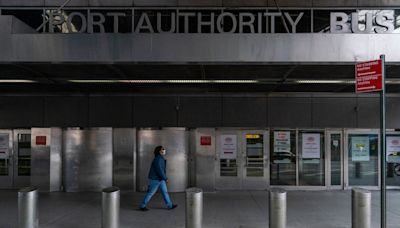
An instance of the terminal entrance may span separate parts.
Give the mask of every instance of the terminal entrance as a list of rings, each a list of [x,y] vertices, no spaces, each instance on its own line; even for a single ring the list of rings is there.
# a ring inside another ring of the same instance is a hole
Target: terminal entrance
[[[30,130],[0,130],[0,188],[4,189],[26,187],[24,186],[29,186],[30,182],[31,170],[31,134]]]
[[[217,140],[216,145],[216,154],[217,160],[216,167],[216,189],[220,190],[227,189],[267,189],[269,177],[268,174],[268,156],[269,135],[268,131],[256,130],[233,131],[225,130],[215,132]]]

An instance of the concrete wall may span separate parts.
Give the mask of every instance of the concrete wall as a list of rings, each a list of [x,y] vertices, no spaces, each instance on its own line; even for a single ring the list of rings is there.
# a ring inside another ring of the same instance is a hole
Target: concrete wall
[[[202,6],[224,6],[231,7],[244,6],[277,7],[274,0],[71,0],[66,6],[146,6]],[[281,7],[287,6],[300,7],[339,7],[348,6],[352,7],[379,6],[400,6],[400,1],[396,0],[338,0],[334,1],[330,0],[275,0]],[[0,6],[60,6],[67,0],[0,0]]]
[[[340,127],[379,128],[379,97],[368,96],[342,95],[319,95],[307,94],[303,95],[279,94],[270,96],[260,95],[222,95],[218,96],[194,95],[145,95],[123,96],[4,96],[0,97],[0,128],[35,127],[102,127],[106,126],[113,127],[221,127],[288,127],[311,128]],[[389,96],[387,100],[387,123],[389,128],[400,128],[400,96]]]

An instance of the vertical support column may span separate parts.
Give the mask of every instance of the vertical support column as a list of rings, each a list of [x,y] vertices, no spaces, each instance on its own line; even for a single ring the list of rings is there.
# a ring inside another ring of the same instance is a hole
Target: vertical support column
[[[23,188],[18,191],[18,228],[39,228],[38,205],[37,207],[38,199],[38,189],[35,187],[25,187],[27,188]]]
[[[381,177],[380,182],[381,194],[381,228],[386,228],[386,174],[387,170],[386,159],[386,94],[385,96],[386,90],[386,86],[385,79],[386,75],[385,66],[385,55],[381,55],[380,58],[382,65],[382,88],[380,97],[381,109],[380,114],[381,136]]]
[[[358,188],[354,188],[353,190],[352,188],[352,228],[371,228],[371,193],[370,191]]]
[[[102,228],[119,228],[119,221],[120,199],[120,189],[117,187],[111,187],[103,189],[102,194]]]
[[[202,189],[198,188],[190,188],[186,190],[186,228],[202,228],[203,206],[203,193]]]
[[[287,218],[287,193],[284,189],[278,188],[272,188],[269,192],[269,227],[272,228],[286,228]]]

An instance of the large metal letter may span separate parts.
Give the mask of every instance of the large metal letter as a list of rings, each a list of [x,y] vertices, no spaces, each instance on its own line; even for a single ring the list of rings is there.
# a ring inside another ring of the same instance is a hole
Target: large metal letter
[[[114,33],[118,33],[119,31],[119,17],[125,17],[126,15],[125,13],[111,12],[110,12],[106,14],[108,15],[106,16],[112,16],[114,20],[114,23],[113,27],[114,27],[113,31]]]
[[[234,14],[233,14],[229,12],[225,12],[221,14],[220,14],[217,19],[217,29],[219,33],[234,33],[236,31],[237,25],[237,21]],[[232,26],[231,30],[230,30],[226,32],[224,30],[223,24],[223,20],[225,16],[227,16],[231,18],[232,22]]]
[[[154,33],[154,30],[150,21],[148,14],[145,12],[143,12],[140,18],[137,26],[135,30],[136,33],[138,33],[143,29],[147,29],[150,33]]]
[[[330,18],[330,32],[333,33],[349,33],[350,31],[350,27],[348,23],[349,17],[347,14],[343,13],[331,13]]]
[[[173,11],[170,16],[171,19],[170,24],[171,22],[170,29],[167,31],[162,30],[162,14],[161,12],[157,12],[157,31],[160,33],[171,33],[175,32],[176,28],[176,15]]]
[[[183,13],[179,12],[178,16],[183,16],[184,18],[184,33],[189,33],[189,17],[195,16],[195,13]],[[179,27],[178,30],[179,32]]]
[[[288,12],[285,12],[284,14],[288,20],[292,27],[292,33],[296,33],[296,29],[297,25],[304,14],[304,12],[301,12],[297,17],[295,21],[293,21],[293,20]]]
[[[265,13],[263,14],[267,17],[269,16],[271,17],[271,21],[270,26],[271,24],[271,29],[270,33],[275,33],[275,17],[278,16],[282,16],[282,14],[280,13]]]
[[[394,16],[395,15],[387,13],[389,14],[378,14],[375,18],[375,23],[380,27],[377,27],[373,30],[377,33],[392,33],[394,30]]]
[[[250,29],[250,33],[255,33],[254,25],[255,17],[253,14],[249,13],[239,13],[239,33],[243,33],[245,25],[246,27],[247,25]],[[245,22],[244,19],[245,17],[249,17],[250,19],[249,21]]]
[[[67,23],[67,27],[69,32],[72,33],[82,33],[86,32],[87,28],[87,23],[86,18],[82,13],[78,12],[73,12],[68,16]],[[76,27],[76,26],[72,24],[72,21],[75,16],[77,16],[81,18],[81,24],[82,24],[80,29],[78,31]]]
[[[60,25],[61,25],[65,22],[65,18],[62,13],[61,11],[50,11],[49,16],[49,31],[50,33],[54,33],[54,27]]]
[[[103,14],[96,12],[91,12],[89,13],[88,22],[88,33],[93,33],[94,31],[94,26],[99,26],[100,32],[101,33],[105,33],[105,29],[103,24],[105,21],[105,16]],[[98,17],[100,19],[97,21],[95,21],[94,17]]]
[[[215,13],[211,12],[210,19],[210,21],[203,21],[202,18],[202,14],[200,11],[198,14],[198,27],[197,31],[198,33],[202,33],[202,26],[208,26],[206,25],[210,26],[210,33],[214,33],[214,19]]]
[[[366,13],[365,16],[365,26],[364,30],[360,30],[359,25],[359,17],[358,13],[352,13],[352,20],[351,25],[352,23],[352,29],[353,33],[372,33],[373,31],[373,27],[372,23],[373,21],[372,17],[373,17],[372,13]]]

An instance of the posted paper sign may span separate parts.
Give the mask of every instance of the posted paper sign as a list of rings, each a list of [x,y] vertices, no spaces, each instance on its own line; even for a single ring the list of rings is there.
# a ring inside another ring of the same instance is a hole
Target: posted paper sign
[[[220,158],[225,159],[236,159],[237,157],[237,136],[235,135],[221,135],[221,145]]]
[[[274,134],[274,152],[290,152],[291,148],[290,137],[290,131],[275,131]]]
[[[320,138],[320,134],[312,134],[304,133],[302,136],[302,157],[304,158],[308,158],[319,159],[321,156]]]
[[[3,158],[8,158],[9,141],[9,135],[7,134],[0,134],[0,158],[5,159]]]
[[[388,136],[386,139],[386,148],[387,162],[394,163],[400,163],[400,136]]]
[[[369,136],[358,136],[356,137],[351,137],[351,147],[352,161],[369,161],[370,159]]]

